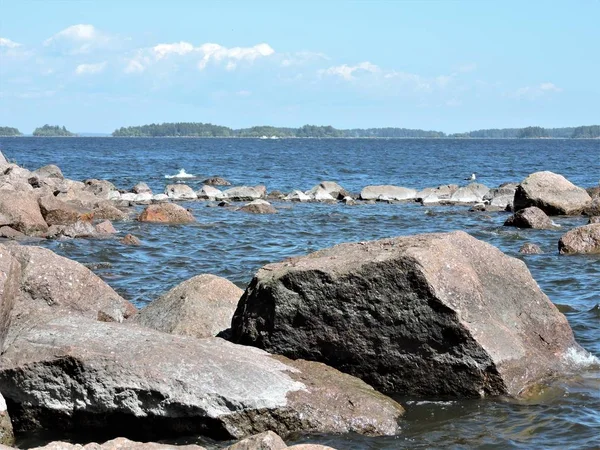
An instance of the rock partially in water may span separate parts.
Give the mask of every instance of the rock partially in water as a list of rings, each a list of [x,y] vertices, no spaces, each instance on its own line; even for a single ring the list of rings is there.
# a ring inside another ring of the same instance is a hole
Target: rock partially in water
[[[255,187],[241,186],[228,189],[222,192],[223,198],[226,198],[231,201],[251,201],[257,199],[263,198],[267,190],[263,190],[264,186],[263,187],[257,186]]]
[[[282,450],[288,448],[288,447],[281,437],[272,431],[267,431],[262,433],[246,438],[226,448],[225,450]]]
[[[589,206],[588,206],[584,209],[583,213],[588,216],[599,216],[600,214],[600,196],[595,196],[592,200]]]
[[[483,199],[489,206],[501,208],[503,210],[512,210],[514,201],[514,196],[516,191],[517,183],[503,183],[500,187],[492,189],[486,194],[484,195]]]
[[[360,194],[360,199],[365,200],[412,200],[416,198],[417,191],[413,189],[403,187],[387,185],[381,185],[377,186],[367,186],[363,188]]]
[[[151,442],[135,442],[125,438],[117,438],[101,444],[93,442],[85,445],[75,444],[59,441],[55,441],[41,447],[36,447],[30,450],[206,450],[205,448],[197,445],[173,445]]]
[[[562,254],[591,254],[600,253],[600,222],[579,227],[569,231],[561,237],[558,244],[559,252]]]
[[[246,204],[240,208],[240,210],[248,213],[259,214],[275,214],[279,211],[275,208],[268,202],[264,200],[258,199]]]
[[[319,187],[318,189],[311,194],[310,195],[311,199],[318,202],[330,203],[334,203],[336,202],[336,198],[329,193],[329,192],[324,189]]]
[[[235,345],[218,338],[201,339],[172,335],[131,324],[104,323],[76,315],[61,318],[26,329],[16,335],[12,344],[0,359],[0,389],[10,403],[15,431],[36,430],[71,431],[85,435],[92,432],[106,434],[105,438],[121,436],[133,439],[156,440],[176,433],[180,435],[204,435],[217,439],[238,439],[268,430],[284,435],[295,432],[318,433],[345,433],[354,432],[372,435],[394,435],[398,430],[398,419],[404,411],[400,405],[377,392],[361,381],[318,363],[274,357],[259,349]]]
[[[114,184],[106,180],[88,179],[84,181],[85,186],[84,191],[91,193],[99,199],[103,199],[108,200],[115,198],[119,193],[117,189]]]
[[[171,185],[167,185],[165,189],[165,193],[170,199],[175,200],[195,200],[198,198],[196,194],[190,186],[183,184],[173,184]]]
[[[563,176],[547,171],[533,173],[525,178],[517,187],[514,200],[514,209],[517,211],[531,206],[535,206],[541,209],[548,215],[579,215],[591,202],[591,198],[585,190],[574,185]]]
[[[94,219],[103,220],[119,221],[127,219],[127,214],[118,208],[113,205],[110,201],[99,201],[93,210]]]
[[[567,367],[563,356],[572,348],[579,349],[568,322],[540,289],[523,262],[505,255],[496,248],[461,232],[420,235],[352,244],[343,244],[308,255],[265,266],[257,273],[240,301],[232,322],[232,338],[234,342],[255,346],[290,357],[321,361],[361,378],[383,392],[417,395],[474,397],[500,395],[516,396],[529,385],[549,375],[562,373]]]
[[[27,236],[23,233],[12,228],[13,227],[5,226],[1,226],[0,229],[0,237],[17,240],[27,238]]]
[[[555,226],[550,218],[539,208],[532,206],[518,211],[507,219],[504,224],[504,226],[511,226],[521,228],[544,229],[550,229],[555,228]]]
[[[2,190],[0,193],[0,215],[2,219],[1,225],[11,226],[10,227],[27,235],[39,236],[48,231],[48,226],[41,213],[36,196],[32,193],[26,192],[18,192]]]
[[[10,446],[14,445],[15,439],[12,425],[10,417],[8,414],[5,399],[0,392],[0,446]]]
[[[144,326],[168,333],[201,338],[208,337],[213,337],[230,326],[232,317],[243,291],[235,285],[226,279],[209,274],[202,274],[185,281],[175,287],[140,311],[132,320]]]
[[[541,248],[536,244],[530,243],[524,243],[521,247],[519,251],[519,253],[524,254],[543,254],[543,252]]]
[[[206,179],[201,183],[207,185],[212,186],[230,186],[231,184],[229,181],[221,177],[216,176]]]
[[[418,192],[415,197],[417,201],[423,201],[429,197],[438,199],[435,201],[444,200],[449,200],[454,193],[459,189],[459,185],[451,184],[449,185],[443,185],[435,187],[426,188]],[[431,201],[428,202],[432,203]]]
[[[48,225],[69,225],[81,220],[84,216],[89,215],[91,211],[71,205],[59,199],[53,195],[46,195],[48,196],[43,196],[38,199],[39,208],[44,219]]]
[[[224,196],[220,190],[209,185],[204,185],[196,194],[199,199],[206,200],[215,201],[213,200],[219,199]]]
[[[307,195],[311,197],[315,197],[317,193],[322,192],[329,194],[332,198],[332,200],[340,200],[347,196],[352,197],[350,193],[336,182],[328,181],[323,181],[306,192]],[[314,198],[318,201],[320,199]]]
[[[83,315],[95,319],[101,314],[109,320],[120,322],[136,312],[136,308],[130,303],[119,295],[109,286],[86,267],[76,262],[60,256],[49,250],[41,247],[13,245],[0,247],[3,254],[8,253],[20,263],[21,276],[19,282],[19,291],[12,316],[13,325],[20,328],[33,326],[40,322],[59,316]]]
[[[285,195],[284,200],[288,201],[301,202],[307,202],[311,200],[311,197],[303,192],[299,190],[294,190],[286,196]]]
[[[132,188],[132,192],[136,194],[151,194],[152,196],[152,191],[150,187],[144,182],[139,182]]]
[[[462,187],[455,191],[450,198],[449,203],[470,204],[483,202],[485,195],[489,193],[489,188],[483,184],[477,183],[470,183],[469,185]]]
[[[81,220],[77,222],[67,226],[61,227],[60,235],[73,238],[96,237],[98,233],[91,221]]]
[[[600,216],[593,216],[589,218],[588,223],[589,224],[595,224],[600,223]]]
[[[183,224],[196,222],[196,220],[192,214],[187,210],[179,205],[170,203],[161,203],[150,205],[145,208],[138,218],[138,221],[145,222],[153,222],[175,224]]]
[[[97,224],[95,227],[96,232],[102,234],[113,234],[117,233],[117,231],[109,220],[106,220]]]
[[[131,234],[127,234],[127,235],[123,237],[120,241],[120,243],[127,245],[132,245],[136,246],[141,245],[141,243],[140,239],[135,236]]]

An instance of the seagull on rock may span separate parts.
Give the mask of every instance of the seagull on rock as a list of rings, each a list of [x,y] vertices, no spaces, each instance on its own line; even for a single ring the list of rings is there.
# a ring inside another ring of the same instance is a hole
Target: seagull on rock
[[[469,177],[464,179],[466,180],[469,181],[475,181],[476,179],[476,175],[475,173],[471,173],[473,174]]]

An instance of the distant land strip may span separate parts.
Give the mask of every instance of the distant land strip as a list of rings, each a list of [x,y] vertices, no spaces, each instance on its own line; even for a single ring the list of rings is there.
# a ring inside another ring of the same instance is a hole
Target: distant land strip
[[[557,128],[546,128],[535,126],[520,128],[486,129],[460,133],[448,134],[438,131],[389,127],[383,128],[375,128],[337,129],[331,126],[305,125],[299,128],[264,126],[256,126],[249,128],[235,129],[223,126],[205,123],[178,122],[125,127],[119,128],[112,133],[112,137],[190,137],[239,138],[394,138],[488,138],[495,139],[540,138],[587,139],[600,138],[600,125]],[[78,136],[64,127],[45,125],[34,130],[33,136],[52,137],[59,137]],[[20,136],[24,135],[16,128],[8,127],[0,127],[0,136]]]

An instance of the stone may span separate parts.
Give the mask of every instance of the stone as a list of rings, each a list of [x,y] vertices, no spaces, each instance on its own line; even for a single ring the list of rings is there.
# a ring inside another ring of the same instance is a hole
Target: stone
[[[136,194],[148,194],[146,193],[152,194],[152,191],[150,187],[144,182],[139,182],[132,188],[132,192]]]
[[[154,222],[176,224],[183,224],[196,222],[196,220],[191,213],[184,208],[178,205],[170,203],[161,203],[150,205],[145,208],[138,218],[138,221],[147,222]]]
[[[41,214],[48,225],[69,225],[81,220],[89,211],[77,207],[69,204],[59,199],[53,195],[48,195],[39,198],[38,202]]]
[[[127,245],[132,245],[137,246],[141,245],[141,243],[140,239],[135,236],[131,234],[127,234],[127,235],[123,237],[120,241],[120,243]]]
[[[600,197],[600,185],[596,186],[594,186],[586,189],[586,191],[588,194],[592,199]]]
[[[286,196],[285,194],[278,190],[274,190],[270,192],[269,192],[267,196],[265,197],[269,200],[283,200]]]
[[[70,316],[81,315],[95,319],[101,314],[108,319],[119,323],[136,312],[136,308],[130,303],[119,295],[101,279],[83,265],[58,255],[44,247],[20,246],[0,246],[3,254],[7,252],[19,262],[21,273],[19,291],[11,321],[21,327],[35,325],[38,321],[62,315]]]
[[[95,227],[96,232],[102,234],[113,234],[117,233],[117,231],[109,220],[106,220],[97,224]]]
[[[477,183],[471,183],[468,185],[460,188],[452,194],[448,202],[453,203],[467,204],[483,202],[484,196],[489,192],[489,188],[483,184]]]
[[[104,323],[76,315],[71,317],[62,317],[23,330],[14,337],[14,341],[0,359],[0,389],[10,402],[13,424],[20,424],[16,432],[42,430],[102,434],[107,438],[121,436],[133,439],[155,440],[174,435],[203,435],[216,439],[239,439],[269,430],[284,435],[295,432],[312,433],[359,433],[371,435],[393,435],[399,431],[398,421],[404,410],[399,404],[377,392],[360,380],[318,363],[275,357],[259,349],[235,345],[218,338],[201,339],[167,334],[133,324]]]
[[[560,215],[578,215],[582,213],[585,208],[591,204],[591,198],[585,190],[573,184],[561,175],[546,171],[534,173],[525,178],[517,187],[514,199],[514,210],[517,211],[531,206],[535,206],[541,209],[549,216]]]
[[[588,223],[589,224],[595,224],[600,223],[600,216],[593,216],[589,218]]]
[[[558,246],[560,254],[595,254],[600,253],[600,224],[596,223],[575,228],[569,231],[562,236],[559,241]]]
[[[48,231],[48,226],[41,213],[36,197],[32,193],[22,192],[2,191],[0,194],[0,213],[4,218],[3,222],[10,222],[1,225],[7,225],[27,235],[41,235]]]
[[[504,210],[512,210],[513,205],[514,197],[516,190],[517,184],[513,183],[506,183],[497,188],[490,189],[487,194],[484,195],[483,200],[485,202],[490,206],[500,208]]]
[[[596,216],[600,215],[600,197],[594,197],[589,205],[583,210],[583,214],[587,215],[588,216]]]
[[[12,228],[8,226],[1,226],[0,229],[0,237],[2,237],[10,239],[23,239],[27,237],[25,234]]]
[[[98,233],[95,227],[90,221],[86,220],[82,220],[75,223],[62,227],[59,233],[60,235],[72,238],[96,237]]]
[[[315,197],[318,192],[324,192],[328,194],[335,200],[339,199],[340,200],[347,196],[351,196],[350,193],[337,183],[330,181],[323,181],[305,193],[310,196]]]
[[[342,202],[346,205],[350,206],[354,206],[357,205],[357,201],[351,197],[349,196],[342,198]]]
[[[540,289],[524,263],[463,232],[411,236],[370,242],[343,244],[308,255],[265,266],[254,277],[240,301],[232,321],[231,338],[233,342],[260,347],[270,352],[289,357],[320,361],[359,377],[383,392],[410,395],[473,397],[503,395],[517,396],[530,385],[568,370],[570,352],[585,352],[575,341],[567,320]]]
[[[272,431],[267,431],[262,433],[246,438],[226,448],[225,450],[282,450],[288,448],[285,442],[281,437]]]
[[[230,186],[231,184],[229,181],[221,177],[216,176],[206,179],[201,183],[207,185],[212,186]]]
[[[132,192],[130,193],[125,193],[121,194],[120,200],[122,201],[129,202],[135,202],[135,201],[138,196],[138,194]]]
[[[520,228],[549,229],[555,228],[555,226],[551,219],[539,208],[532,206],[518,211],[507,219],[504,224],[504,226],[511,226]]]
[[[173,184],[171,185],[167,185],[165,189],[165,193],[170,199],[175,200],[197,200],[197,195],[190,186],[183,184]]]
[[[434,196],[439,200],[449,200],[454,193],[459,189],[459,185],[451,184],[449,185],[443,185],[435,187],[426,188],[420,191],[415,195],[415,200],[422,201],[429,197]],[[432,201],[429,202],[432,203]]]
[[[8,160],[5,157],[1,151],[0,152],[0,166],[4,166],[9,164]]]
[[[55,178],[60,180],[64,180],[64,175],[59,167],[55,165],[46,165],[32,172],[37,175],[41,178]]]
[[[155,203],[160,203],[169,201],[169,197],[167,195],[163,194],[157,194],[152,197],[152,202]]]
[[[94,219],[102,220],[121,221],[127,219],[127,214],[122,211],[118,208],[113,205],[111,201],[101,201],[96,204],[92,211]]]
[[[335,448],[323,445],[317,444],[299,444],[288,447],[288,449],[293,450],[336,450]]]
[[[416,190],[402,187],[387,185],[382,185],[378,186],[368,186],[362,189],[359,197],[363,200],[380,200],[383,198],[390,200],[414,200],[416,196],[417,192]]]
[[[41,447],[36,447],[30,450],[206,450],[205,448],[197,445],[172,445],[150,442],[137,442],[121,437],[106,442],[102,444],[94,443],[94,442],[83,445],[59,441],[55,441]]]
[[[253,201],[246,204],[240,208],[240,211],[256,214],[276,214],[278,211],[268,202],[264,200],[258,199]]]
[[[321,202],[334,202],[337,200],[331,194],[324,189],[322,188],[318,188],[315,192],[311,194],[311,198],[316,201]]]
[[[100,199],[110,199],[116,191],[118,194],[118,191],[114,184],[106,180],[90,179],[84,180],[84,191],[92,194]]]
[[[543,254],[543,252],[541,248],[537,245],[532,243],[524,243],[521,248],[520,247],[519,253],[524,254]]]
[[[215,200],[221,198],[223,195],[220,190],[209,185],[204,185],[196,194],[199,199],[206,200]]]
[[[200,338],[207,337],[213,337],[222,331],[230,327],[232,317],[243,291],[234,284],[223,278],[208,274],[202,274],[185,281],[145,307],[134,317],[134,321],[144,326],[168,333]]]
[[[285,195],[284,200],[288,201],[303,202],[307,202],[311,200],[311,197],[307,195],[301,191],[297,190],[294,190],[286,196]]]
[[[11,323],[12,312],[18,295],[21,281],[21,265],[12,255],[4,245],[0,245],[0,354],[3,353],[6,336]]]
[[[15,442],[15,438],[11,421],[7,411],[6,401],[0,392],[0,446],[13,446]]]
[[[261,198],[265,195],[263,191],[257,187],[240,186],[228,189],[222,192],[224,198],[226,198],[231,201],[250,201]]]

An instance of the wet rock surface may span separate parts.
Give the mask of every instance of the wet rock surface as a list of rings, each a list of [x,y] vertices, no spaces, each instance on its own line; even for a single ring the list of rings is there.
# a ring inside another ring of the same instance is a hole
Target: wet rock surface
[[[552,221],[540,208],[534,207],[529,207],[520,210],[506,220],[503,226],[511,226],[521,228],[546,229],[551,229],[555,227]]]
[[[162,203],[160,204],[150,205],[142,212],[138,218],[139,221],[144,222],[152,222],[176,224],[181,224],[192,223],[196,221],[192,214],[184,208],[179,205],[168,203]]]
[[[562,254],[595,254],[600,253],[600,223],[593,223],[570,230],[561,237],[558,244],[559,252]]]

